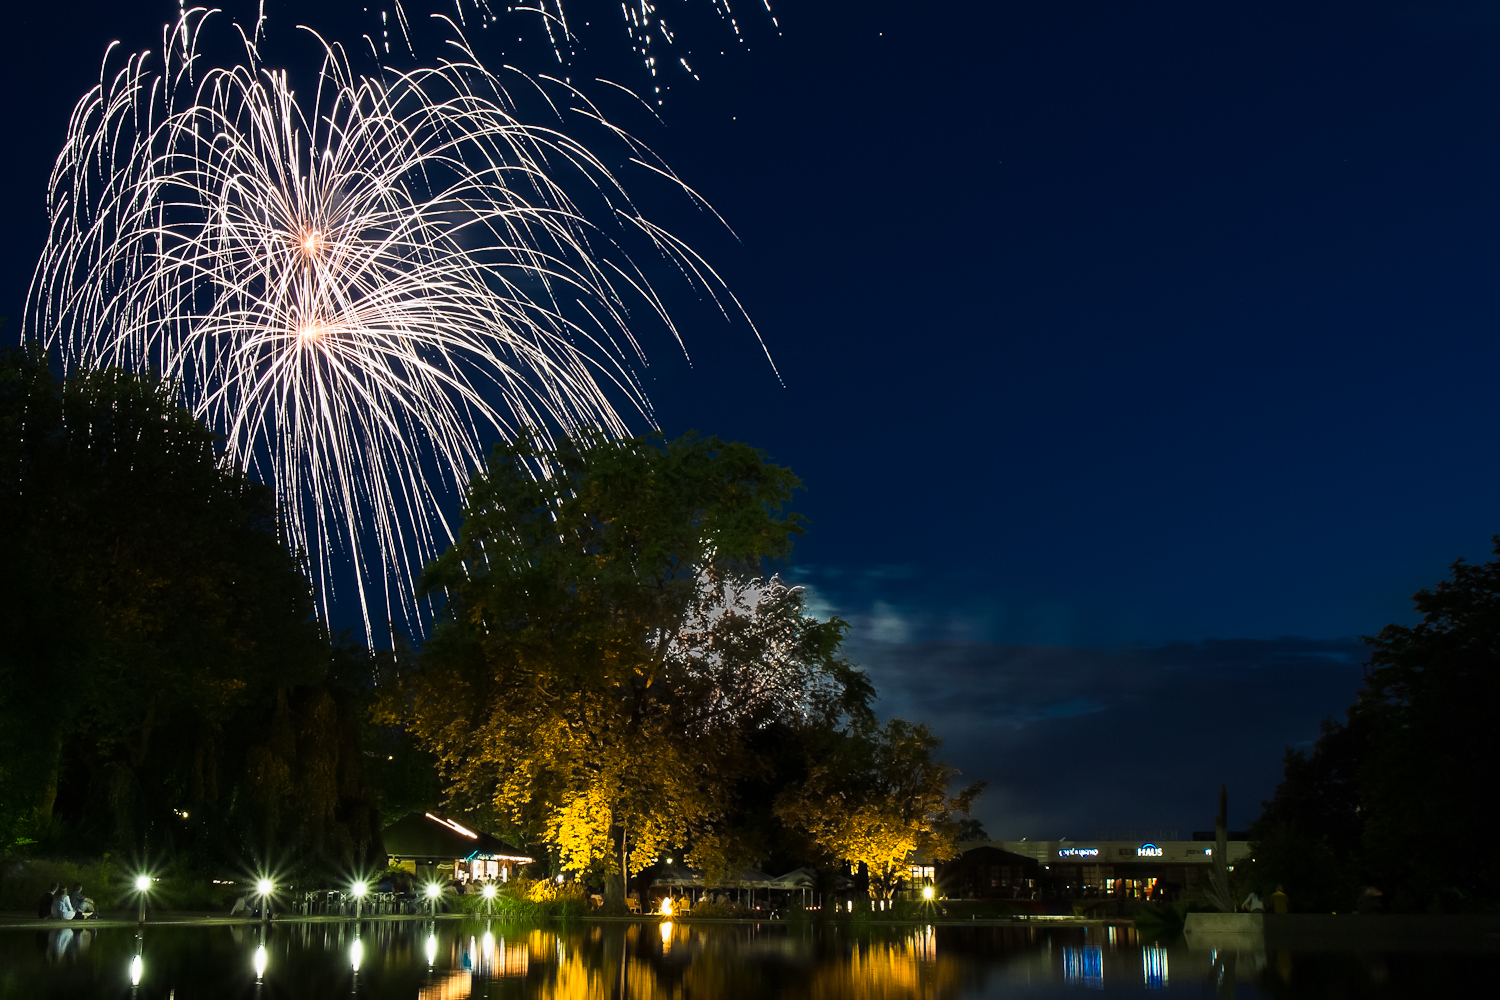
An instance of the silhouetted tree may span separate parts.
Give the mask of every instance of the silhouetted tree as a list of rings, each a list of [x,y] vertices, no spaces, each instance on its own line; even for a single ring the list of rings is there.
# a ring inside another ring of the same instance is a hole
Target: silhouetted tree
[[[1456,851],[1441,845],[1485,843],[1500,814],[1483,778],[1500,756],[1500,730],[1493,717],[1500,700],[1500,560],[1479,565],[1455,561],[1450,578],[1413,596],[1423,620],[1415,626],[1391,625],[1365,640],[1371,650],[1366,683],[1343,724],[1327,719],[1311,754],[1288,750],[1283,781],[1254,828],[1256,869],[1266,883],[1285,882],[1300,909],[1349,909],[1361,883],[1380,885],[1399,910],[1493,910],[1500,902],[1500,866],[1488,851]]]

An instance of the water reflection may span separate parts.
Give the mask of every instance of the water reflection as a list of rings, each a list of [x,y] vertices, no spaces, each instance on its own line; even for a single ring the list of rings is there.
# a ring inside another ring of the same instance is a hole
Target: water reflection
[[[1091,989],[1103,989],[1103,948],[1098,946],[1078,948],[1064,948],[1064,978],[1069,984],[1080,984]]]
[[[1145,987],[1149,990],[1165,989],[1169,984],[1169,959],[1167,950],[1155,944],[1142,948],[1143,979]]]
[[[1370,995],[1392,998],[1477,994],[1487,983],[1489,955],[1452,954],[1427,956],[1194,950],[1181,944],[1143,941],[1130,926],[1085,928],[913,926],[853,930],[846,926],[707,924],[686,920],[531,927],[496,921],[371,920],[273,923],[267,928],[152,928],[147,942],[124,929],[0,933],[0,994],[9,997],[102,998],[192,996],[297,1000],[353,995],[371,1000],[478,1000],[501,996],[514,1000],[757,1000],[773,997],[791,1000],[976,1000],[1172,990],[1170,995],[1189,999]]]

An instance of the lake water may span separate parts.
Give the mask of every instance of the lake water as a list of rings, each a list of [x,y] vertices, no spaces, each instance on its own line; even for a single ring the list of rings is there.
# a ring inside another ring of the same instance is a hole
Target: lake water
[[[1086,997],[1096,993],[1199,997],[1493,997],[1495,955],[1435,953],[1318,953],[1192,950],[1181,944],[1140,940],[1132,928],[898,927],[856,932],[841,928],[771,924],[596,923],[538,928],[498,922],[368,921],[364,923],[314,923],[205,927],[148,927],[139,944],[134,929],[0,931],[0,998],[196,1000],[200,998],[255,998],[297,1000],[346,996],[416,1000],[519,998],[623,1000],[699,1000],[778,997],[835,1000]]]

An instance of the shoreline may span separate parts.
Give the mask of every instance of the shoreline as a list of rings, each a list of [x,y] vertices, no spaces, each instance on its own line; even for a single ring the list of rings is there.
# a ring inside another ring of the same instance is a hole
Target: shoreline
[[[501,915],[443,913],[438,915],[384,914],[356,917],[324,914],[276,916],[267,922],[273,926],[308,923],[323,924],[349,924],[353,923],[487,920],[518,924],[535,923],[619,923],[658,924],[671,922],[687,926],[711,924],[797,926],[849,926],[855,923],[846,917],[826,920],[712,917],[678,917],[670,921],[660,916],[623,916],[591,915],[576,917],[548,917],[541,921],[507,918]],[[0,930],[114,929],[143,927],[247,927],[262,924],[259,919],[187,911],[150,914],[143,925],[132,915],[115,914],[89,920],[40,919],[17,913],[0,913]],[[1060,916],[1046,917],[963,919],[952,918],[863,920],[856,922],[860,928],[928,926],[978,927],[983,926],[1046,927],[1133,926],[1135,921],[1127,918],[1092,918]]]

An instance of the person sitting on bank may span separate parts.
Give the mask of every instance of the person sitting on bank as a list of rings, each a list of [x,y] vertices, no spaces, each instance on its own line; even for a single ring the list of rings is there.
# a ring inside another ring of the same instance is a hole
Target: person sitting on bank
[[[73,908],[78,919],[93,919],[98,917],[94,901],[85,896],[81,883],[75,882],[69,895]]]
[[[1288,913],[1289,907],[1289,899],[1282,885],[1278,884],[1276,891],[1272,894],[1271,899],[1273,912],[1277,914],[1284,914]]]
[[[1265,906],[1257,893],[1251,891],[1247,896],[1241,906],[1242,910],[1248,912],[1264,912]]]
[[[69,895],[65,889],[58,887],[55,893],[51,913],[52,918],[68,921],[74,919],[76,913]]]
[[[60,889],[59,883],[54,882],[49,890],[42,893],[38,900],[37,909],[38,918],[43,919],[50,918],[53,914],[56,896]]]

